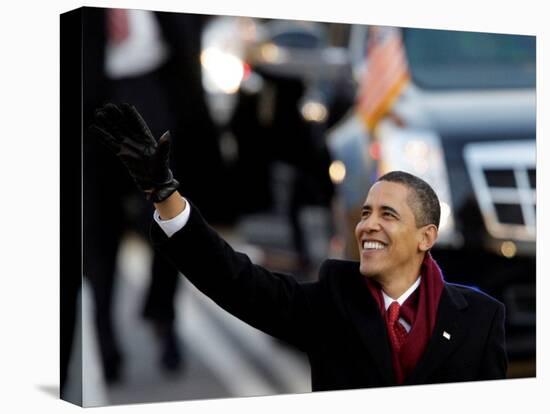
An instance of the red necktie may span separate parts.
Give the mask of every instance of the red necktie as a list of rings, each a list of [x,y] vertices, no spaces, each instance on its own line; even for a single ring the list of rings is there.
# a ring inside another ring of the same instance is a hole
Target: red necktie
[[[123,41],[128,37],[129,33],[129,27],[127,9],[107,9],[107,28],[109,39],[113,42],[117,44]]]
[[[403,325],[399,321],[399,316],[400,306],[398,302],[394,300],[389,307],[386,313],[386,323],[391,345],[394,352],[399,352],[400,349],[406,338],[407,334],[406,330]]]

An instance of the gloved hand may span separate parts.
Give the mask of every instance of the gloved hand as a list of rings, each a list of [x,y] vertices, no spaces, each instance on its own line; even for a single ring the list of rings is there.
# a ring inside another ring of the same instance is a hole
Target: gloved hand
[[[90,127],[90,132],[95,135],[114,152],[126,167],[139,188],[145,193],[147,199],[156,202],[162,201],[170,196],[179,186],[178,181],[174,178],[169,166],[170,135],[169,131],[165,132],[157,142],[142,117],[134,107],[124,103],[118,106],[109,103],[96,110],[94,123]]]

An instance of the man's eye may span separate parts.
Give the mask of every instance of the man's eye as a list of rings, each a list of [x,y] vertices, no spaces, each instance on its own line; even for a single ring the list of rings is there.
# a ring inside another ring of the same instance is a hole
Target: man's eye
[[[395,217],[392,213],[388,212],[384,212],[383,215],[384,217],[395,218]]]

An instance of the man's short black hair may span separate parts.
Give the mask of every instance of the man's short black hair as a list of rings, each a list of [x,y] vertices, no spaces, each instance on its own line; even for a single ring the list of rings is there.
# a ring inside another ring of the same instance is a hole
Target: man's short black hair
[[[440,205],[439,200],[435,192],[429,184],[420,178],[411,174],[401,171],[392,171],[378,178],[376,182],[383,181],[398,183],[402,184],[412,190],[408,198],[408,202],[415,216],[416,224],[418,228],[429,224],[433,224],[439,228],[440,214]]]

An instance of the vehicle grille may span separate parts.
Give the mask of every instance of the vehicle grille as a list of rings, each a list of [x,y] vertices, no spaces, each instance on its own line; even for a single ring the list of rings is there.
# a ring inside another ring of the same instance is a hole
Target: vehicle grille
[[[466,144],[463,154],[467,170],[471,180],[474,192],[488,232],[495,238],[528,241],[535,241],[536,231],[536,151],[535,140],[530,141],[503,141]]]

